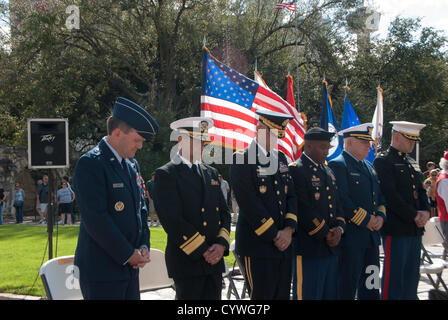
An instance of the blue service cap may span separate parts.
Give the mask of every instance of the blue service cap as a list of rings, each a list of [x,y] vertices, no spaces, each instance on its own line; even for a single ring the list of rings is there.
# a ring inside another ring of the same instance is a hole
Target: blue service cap
[[[147,140],[148,140],[159,131],[159,125],[151,115],[145,110],[141,107],[135,103],[127,99],[122,97],[118,97],[114,105],[113,116],[125,122],[134,129],[135,129],[138,134]]]

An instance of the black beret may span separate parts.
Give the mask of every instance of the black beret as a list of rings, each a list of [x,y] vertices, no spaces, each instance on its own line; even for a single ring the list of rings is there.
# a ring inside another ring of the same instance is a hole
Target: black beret
[[[319,127],[313,127],[306,132],[304,137],[306,141],[307,140],[314,140],[327,141],[331,141],[332,137],[336,134],[333,132],[329,132]]]

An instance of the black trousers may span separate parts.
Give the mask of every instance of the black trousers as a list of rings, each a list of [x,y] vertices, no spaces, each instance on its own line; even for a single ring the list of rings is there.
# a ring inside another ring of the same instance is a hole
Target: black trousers
[[[221,300],[222,286],[222,274],[220,273],[218,274],[213,274],[188,278],[174,278],[176,293],[176,300]]]
[[[292,262],[291,258],[273,259],[265,258],[243,257],[247,279],[251,290],[251,300],[290,300],[290,294],[292,270]]]
[[[80,281],[80,288],[83,296],[85,300],[140,300],[139,277],[135,277],[128,280],[123,281],[101,282],[90,282]]]

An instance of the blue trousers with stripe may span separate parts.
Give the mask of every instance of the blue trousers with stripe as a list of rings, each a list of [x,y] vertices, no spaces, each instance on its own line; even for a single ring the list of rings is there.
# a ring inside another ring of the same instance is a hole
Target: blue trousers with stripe
[[[295,261],[295,265],[293,277],[293,300],[334,300],[338,299],[338,272],[339,256],[332,256],[321,258],[312,258],[301,256],[296,256]]]
[[[282,259],[275,259],[251,257],[243,257],[247,279],[249,285],[251,290],[251,300],[290,300],[291,276],[291,257],[286,257]]]
[[[383,242],[385,257],[382,278],[382,300],[418,300],[417,292],[420,273],[421,237],[409,237],[387,236],[383,238]]]
[[[379,300],[380,295],[379,292],[379,272],[380,268],[379,261],[379,246],[374,246],[370,248],[361,248],[349,246],[344,246],[340,255],[339,274],[339,298],[343,300],[354,300],[357,295],[357,300]],[[371,277],[376,277],[372,286]],[[371,266],[373,266],[374,270],[370,271]],[[372,272],[376,272],[376,274],[372,274]]]

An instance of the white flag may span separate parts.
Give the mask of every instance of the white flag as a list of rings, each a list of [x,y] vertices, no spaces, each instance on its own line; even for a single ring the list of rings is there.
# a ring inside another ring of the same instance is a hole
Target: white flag
[[[378,87],[377,90],[377,103],[375,111],[373,117],[372,122],[373,126],[372,137],[374,139],[374,143],[381,143],[381,138],[383,134],[383,92],[382,88]]]

